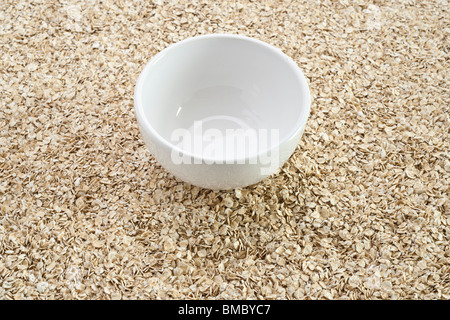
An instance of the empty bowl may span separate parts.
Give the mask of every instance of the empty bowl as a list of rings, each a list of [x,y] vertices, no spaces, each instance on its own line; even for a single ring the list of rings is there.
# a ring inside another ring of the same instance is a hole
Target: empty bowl
[[[259,40],[239,35],[215,34],[189,38],[171,45],[153,57],[142,71],[136,84],[134,98],[136,115],[141,133],[147,147],[157,161],[174,176],[193,185],[210,189],[230,189],[254,184],[275,173],[292,155],[304,131],[310,110],[310,94],[306,80],[296,63],[279,49]]]

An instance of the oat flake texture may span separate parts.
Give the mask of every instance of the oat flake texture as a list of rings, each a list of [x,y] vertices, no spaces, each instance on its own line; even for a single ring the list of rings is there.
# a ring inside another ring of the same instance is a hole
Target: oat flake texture
[[[0,1],[0,299],[450,299],[449,109],[450,101],[449,60],[450,14],[448,1],[349,1],[114,1],[110,0],[62,1],[4,1]],[[137,126],[133,103],[133,90],[139,73],[152,56],[170,44],[192,36],[213,33],[245,34],[276,46],[294,59],[309,80],[312,96],[312,110],[304,136],[290,160],[274,176],[250,187],[223,192],[200,189],[179,181],[162,169],[146,149]]]

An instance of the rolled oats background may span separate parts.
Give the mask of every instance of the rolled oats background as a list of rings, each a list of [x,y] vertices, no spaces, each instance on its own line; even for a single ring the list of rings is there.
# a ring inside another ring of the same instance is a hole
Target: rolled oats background
[[[0,6],[0,299],[416,299],[450,299],[449,122],[449,7],[447,1],[220,1],[88,1],[1,1]],[[304,136],[293,156],[276,175],[256,185],[223,193],[192,187],[172,177],[153,159],[141,140],[133,108],[133,86],[146,61],[166,46],[188,37],[208,33],[239,33],[276,45],[295,60],[308,79],[312,93],[312,111]]]

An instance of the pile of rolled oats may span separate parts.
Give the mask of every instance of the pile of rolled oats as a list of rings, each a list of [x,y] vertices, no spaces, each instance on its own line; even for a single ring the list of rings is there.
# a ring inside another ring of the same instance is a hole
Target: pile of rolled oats
[[[449,7],[447,1],[313,1],[152,1],[6,1],[0,2],[0,246],[0,299],[320,299],[450,299],[449,120]],[[293,156],[276,175],[252,187],[223,192],[200,189],[178,181],[161,168],[146,149],[138,129],[133,107],[133,92],[136,79],[148,59],[168,45],[191,36],[209,33],[236,33],[254,37],[278,47],[296,61],[309,81],[313,99],[311,115],[304,136]]]

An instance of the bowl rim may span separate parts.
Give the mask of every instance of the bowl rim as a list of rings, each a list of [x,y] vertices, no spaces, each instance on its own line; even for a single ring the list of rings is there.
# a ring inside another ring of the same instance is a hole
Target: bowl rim
[[[305,110],[300,115],[292,130],[282,139],[279,140],[277,144],[265,150],[259,150],[255,153],[251,155],[243,157],[232,157],[233,163],[246,163],[245,161],[251,159],[259,159],[260,156],[270,151],[278,149],[280,152],[280,147],[288,141],[294,138],[306,125],[308,119],[310,114],[311,104],[311,93],[306,79],[296,62],[278,48],[261,40],[247,36],[238,34],[206,34],[186,38],[180,41],[171,44],[153,56],[148,62],[142,70],[136,82],[134,93],[134,107],[138,121],[141,125],[140,126],[151,138],[155,138],[163,145],[167,148],[191,159],[196,163],[217,163],[218,159],[213,157],[207,157],[184,150],[169,141],[165,138],[152,126],[144,112],[142,94],[144,80],[152,67],[168,52],[187,43],[205,39],[217,38],[218,39],[235,39],[248,41],[261,46],[284,59],[295,73],[298,80],[305,93],[301,98],[302,106]],[[221,163],[228,163],[229,159],[225,157]]]

